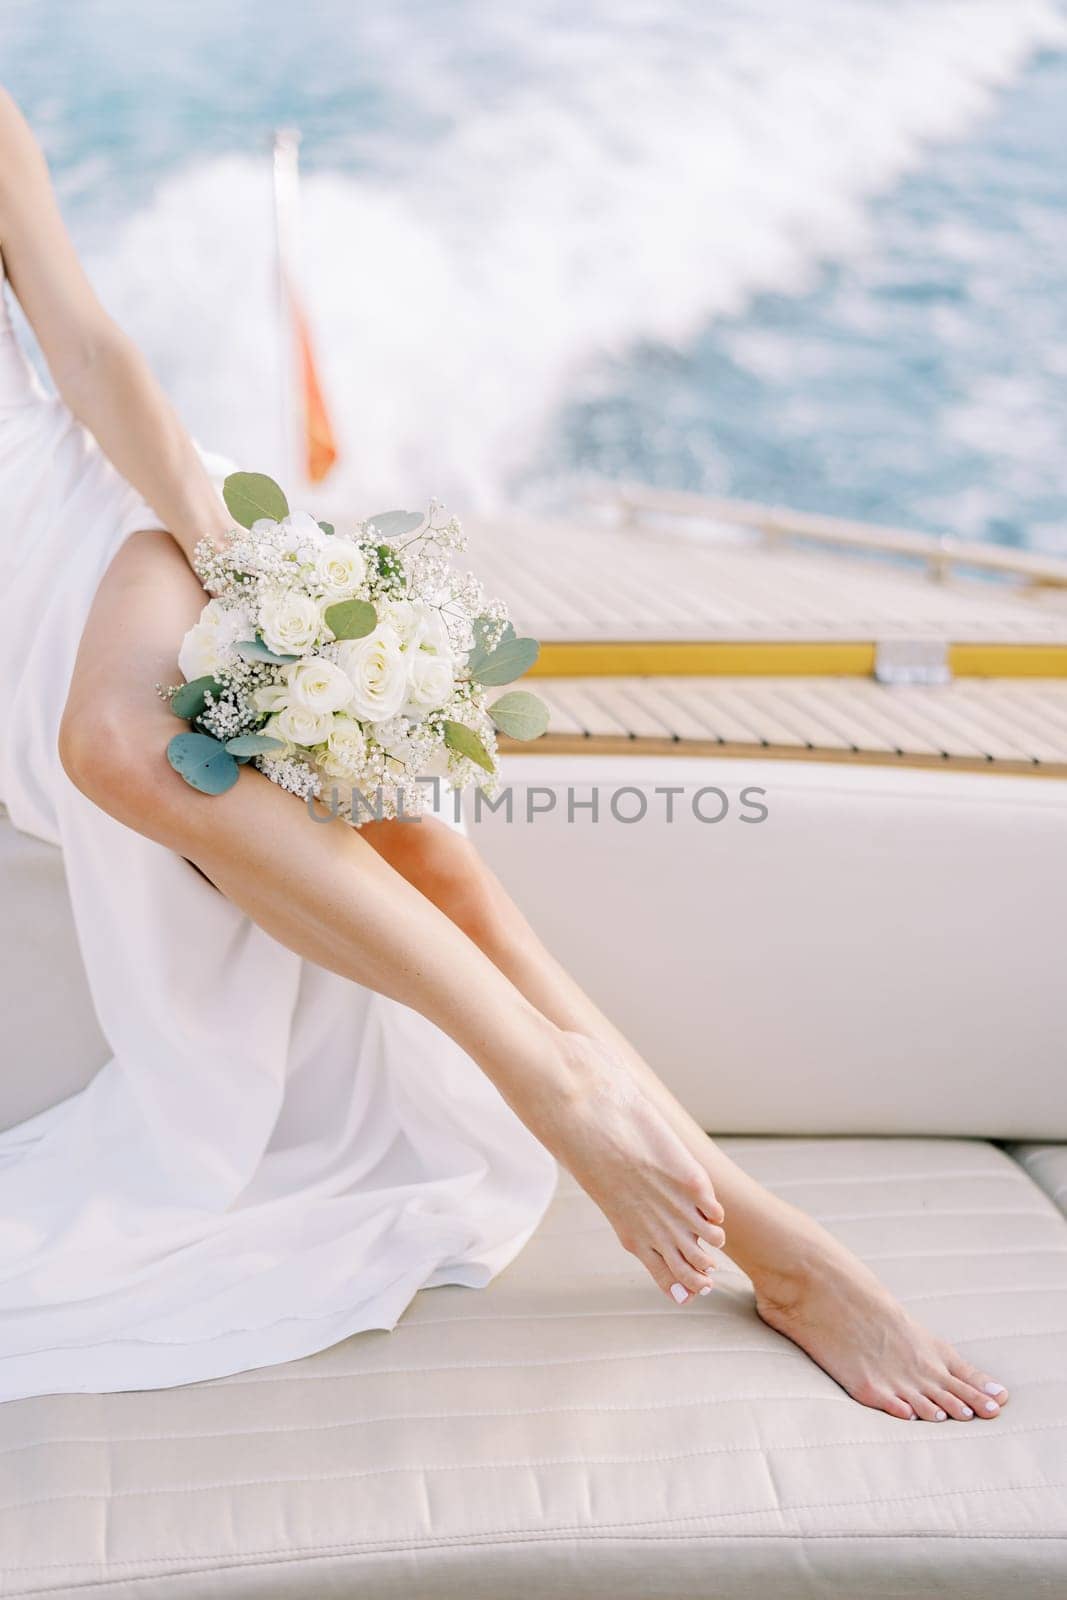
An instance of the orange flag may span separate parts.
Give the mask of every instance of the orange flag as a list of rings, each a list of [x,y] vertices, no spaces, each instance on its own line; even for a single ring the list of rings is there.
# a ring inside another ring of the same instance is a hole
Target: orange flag
[[[303,406],[304,431],[303,444],[306,474],[311,483],[322,482],[338,458],[337,445],[318,375],[309,326],[295,295],[290,288],[290,304],[297,347]]]

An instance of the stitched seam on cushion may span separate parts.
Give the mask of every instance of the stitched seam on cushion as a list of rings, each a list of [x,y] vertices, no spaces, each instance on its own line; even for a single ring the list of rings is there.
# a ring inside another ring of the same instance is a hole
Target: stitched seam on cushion
[[[1021,1245],[1016,1247],[978,1249],[969,1251],[946,1249],[940,1250],[875,1253],[864,1251],[862,1259],[866,1262],[879,1261],[903,1261],[907,1262],[932,1260],[985,1259],[992,1257],[1018,1257],[1024,1255],[1056,1255],[1067,1254],[1067,1245],[1055,1246]]]
[[[239,1441],[250,1438],[408,1422],[490,1420],[571,1415],[639,1415],[683,1409],[764,1403],[815,1403],[853,1409],[856,1403],[844,1393],[756,1393],[746,1390],[723,1396],[707,1396],[632,1405],[558,1405],[471,1411],[381,1413],[322,1423],[272,1425],[252,1429],[237,1423],[216,1433],[203,1431],[53,1436],[33,1439],[0,1450],[0,1459],[33,1450],[87,1446],[109,1446],[184,1442],[200,1443],[220,1439]],[[1067,1416],[1062,1421],[1015,1428],[997,1427],[996,1438],[1067,1428]],[[1067,1383],[1067,1377],[1046,1376],[1036,1379],[1045,1391]],[[755,1447],[769,1449],[822,1448],[805,1444]],[[839,1441],[835,1443],[861,1443],[893,1442],[880,1437],[872,1440]],[[1013,1383],[1012,1394],[1024,1393],[1029,1384]]]
[[[869,1543],[872,1539],[893,1544],[924,1540],[958,1544],[979,1541],[999,1543],[1024,1541],[1067,1545],[1067,1535],[1011,1532],[954,1534],[936,1528],[906,1533],[872,1535],[841,1531],[795,1534],[770,1531],[698,1534],[694,1532],[679,1538],[673,1534],[637,1533],[603,1536],[593,1527],[584,1537],[597,1538],[606,1543],[665,1542],[721,1545],[728,1542],[787,1541],[796,1547],[813,1542]],[[143,1583],[214,1572],[238,1572],[258,1566],[279,1566],[343,1560],[349,1556],[387,1554],[406,1547],[394,1545],[368,1549],[339,1545],[310,1547],[304,1554],[290,1555],[283,1550],[248,1555],[235,1559],[215,1558],[224,1564],[212,1569],[201,1565],[174,1568],[171,1572],[75,1581],[81,1592],[120,1584]],[[469,1539],[470,1548],[547,1543],[556,1536],[550,1530],[547,1534],[531,1533]],[[70,1584],[8,1591],[9,1600],[48,1594],[71,1594]],[[16,1568],[12,1571],[49,1570],[45,1568]],[[419,1548],[432,1550],[438,1546],[427,1543]]]
[[[779,1188],[803,1186],[814,1187],[855,1183],[859,1185],[912,1182],[918,1183],[972,1180],[1010,1182],[1025,1190],[1032,1187],[1032,1182],[1015,1162],[1010,1162],[1008,1169],[998,1162],[991,1162],[989,1166],[981,1169],[956,1169],[947,1172],[925,1169],[903,1173],[893,1173],[797,1177],[763,1180],[768,1187]],[[562,1200],[582,1199],[590,1203],[584,1190],[577,1188],[561,1191],[556,1198]]]
[[[485,1461],[448,1464],[444,1467],[421,1463],[359,1472],[256,1480],[230,1480],[221,1484],[208,1483],[158,1487],[145,1490],[95,1493],[90,1491],[1,1506],[0,1514],[70,1500],[96,1500],[103,1504],[113,1499],[198,1492],[204,1490],[282,1487],[297,1483],[333,1482],[412,1471],[425,1472],[537,1468],[561,1465],[643,1465],[692,1459],[690,1454],[668,1457],[586,1457],[557,1460],[532,1459],[515,1462]],[[65,1443],[165,1443],[185,1441],[196,1443],[222,1438],[241,1440],[264,1435],[319,1432],[396,1421],[455,1420],[461,1418],[502,1420],[526,1416],[556,1415],[556,1408],[545,1410],[416,1416],[359,1418],[343,1423],[329,1423],[218,1434],[164,1434],[121,1440],[58,1441]],[[709,1457],[749,1454],[770,1456],[796,1452],[899,1444],[908,1449],[914,1443],[932,1444],[935,1436],[943,1441],[942,1448],[959,1442],[958,1437],[946,1428],[936,1435],[921,1434],[909,1429],[907,1438],[892,1439],[885,1436],[830,1440],[823,1444],[806,1443],[717,1446],[691,1455]],[[990,1443],[1046,1432],[1067,1432],[1067,1421],[976,1432],[974,1438],[987,1438]],[[563,1412],[651,1411],[700,1407],[701,1401],[688,1401],[659,1406],[626,1408],[559,1408]],[[855,1402],[830,1396],[811,1397],[853,1407]],[[744,1396],[743,1400],[781,1398]]]
[[[511,1461],[480,1461],[433,1464],[419,1463],[362,1469],[357,1471],[248,1480],[240,1479],[114,1491],[103,1496],[92,1492],[78,1492],[0,1505],[0,1514],[44,1506],[86,1501],[110,1504],[132,1498],[150,1498],[253,1488],[281,1488],[302,1485],[349,1482],[414,1473],[447,1474],[476,1471],[524,1471],[535,1468],[674,1465],[721,1456],[746,1453],[765,1454],[764,1447],[718,1446],[713,1448],[669,1454],[600,1456],[584,1455],[567,1458],[527,1458]],[[760,1511],[709,1513],[713,1516],[751,1515],[820,1508],[821,1502],[788,1507],[773,1506]],[[830,1503],[828,1509],[840,1505],[896,1503],[877,1497]],[[855,1443],[889,1443],[886,1439]],[[921,1495],[902,1497],[906,1500],[925,1497]],[[852,1441],[840,1441],[841,1447],[847,1447]],[[949,1494],[963,1491],[948,1490],[937,1492]],[[977,1487],[965,1492],[980,1492]]]
[[[390,1367],[357,1371],[341,1371],[286,1373],[276,1368],[261,1369],[267,1374],[259,1379],[253,1376],[212,1380],[201,1388],[215,1387],[233,1390],[269,1383],[343,1382],[360,1379],[379,1379],[383,1377],[429,1375],[455,1371],[482,1371],[535,1370],[572,1365],[601,1365],[609,1361],[638,1360],[658,1360],[669,1357],[695,1356],[702,1358],[732,1354],[790,1357],[797,1354],[796,1347],[787,1343],[762,1346],[718,1346],[709,1344],[658,1350],[638,1350],[631,1352],[606,1351],[595,1355],[498,1362],[488,1361],[461,1362],[437,1366]],[[1025,1330],[1017,1335],[996,1333],[966,1336],[973,1342],[978,1339],[1051,1336],[1067,1332],[1067,1328],[1047,1330]]]
[[[676,1518],[638,1520],[620,1523],[559,1525],[543,1530],[508,1529],[484,1530],[477,1534],[436,1535],[429,1539],[406,1539],[308,1547],[311,1553],[334,1551],[345,1553],[417,1549],[481,1543],[497,1539],[540,1540],[565,1534],[585,1536],[644,1528],[668,1527],[740,1516],[775,1515],[775,1509],[763,1509],[746,1512],[699,1513]],[[936,1491],[889,1500],[833,1502],[787,1507],[785,1511],[838,1509],[859,1505],[884,1505],[977,1494],[1064,1489],[1065,1483],[979,1485],[965,1490]],[[237,1560],[231,1560],[228,1552],[212,1552],[193,1558],[199,1563],[211,1561],[247,1562],[259,1558],[306,1559],[304,1552],[283,1546],[264,1550],[235,1553]],[[113,1568],[159,1565],[189,1557],[186,1551],[162,1557],[150,1557],[110,1562]],[[8,1567],[9,1572],[68,1570],[80,1564],[70,1562]],[[1032,1534],[983,1535],[967,1533],[945,1535],[953,1539],[990,1538],[1032,1538]],[[785,1537],[798,1539],[835,1536],[803,1533],[746,1535],[741,1533],[724,1537]],[[844,1534],[840,1537],[871,1539],[887,1536]],[[1044,1535],[1048,1538],[1063,1539],[1065,1535]],[[675,1537],[667,1533],[653,1537]]]
[[[596,1320],[600,1322],[643,1317],[664,1321],[678,1315],[672,1308],[620,1308],[583,1311],[493,1313],[421,1318],[415,1313],[395,1330],[391,1336],[400,1331],[412,1332],[421,1329],[471,1325],[496,1325],[509,1322],[531,1323],[536,1322]],[[960,1288],[913,1295],[900,1292],[897,1297],[904,1304],[930,1299],[973,1295],[984,1303],[992,1295],[1043,1293],[1054,1295],[1067,1292],[1067,1279],[1059,1283],[1006,1286],[1002,1288]],[[727,1322],[733,1319],[735,1312],[717,1308],[714,1304],[700,1311],[701,1321]],[[728,1278],[740,1284],[748,1281],[743,1273],[727,1263],[716,1271],[720,1279]]]
[[[841,1531],[795,1534],[762,1531],[757,1533],[734,1531],[727,1534],[692,1532],[684,1535],[640,1533],[602,1535],[594,1528],[581,1537],[623,1545],[672,1541],[681,1545],[722,1545],[729,1542],[787,1541],[793,1546],[832,1541],[861,1544],[876,1538],[880,1543],[905,1544],[921,1540],[960,1544],[978,1541],[1000,1543],[1020,1541],[1067,1545],[1067,1536],[1056,1534],[983,1533],[953,1534],[937,1528],[887,1535],[867,1535]],[[219,1558],[219,1566],[185,1566],[160,1574],[141,1574],[74,1581],[79,1593],[133,1584],[152,1583],[215,1573],[238,1573],[260,1567],[280,1567],[307,1564],[391,1554],[404,1546],[358,1549],[343,1546],[312,1547],[305,1553],[293,1557],[277,1550],[263,1557]],[[555,1537],[551,1531],[545,1535],[533,1533],[472,1539],[467,1542],[472,1549],[547,1544]],[[71,1584],[7,1591],[10,1600],[31,1599],[36,1595],[72,1594]],[[567,1548],[576,1541],[570,1538],[558,1542]],[[429,1551],[439,1547],[428,1543],[419,1548]],[[46,1569],[19,1568],[10,1570],[25,1571]]]
[[[980,1289],[970,1288],[948,1289],[917,1294],[898,1294],[897,1299],[906,1306],[912,1304],[941,1299],[956,1298],[972,1295],[984,1302],[995,1296],[1031,1294],[1057,1295],[1067,1293],[1067,1282],[1056,1285],[1016,1285],[992,1288],[986,1287]],[[670,1315],[670,1311],[665,1311],[664,1315]]]
[[[998,1330],[988,1333],[962,1334],[948,1339],[948,1343],[971,1343],[980,1342],[985,1339],[1011,1339],[1055,1337],[1067,1334],[1067,1328],[1054,1328],[1050,1329],[1040,1329]]]
[[[817,1220],[824,1224],[846,1222],[880,1222],[890,1220],[912,1220],[921,1219],[926,1226],[948,1218],[994,1218],[999,1219],[1025,1217],[1041,1218],[1062,1227],[1063,1219],[1051,1206],[1038,1209],[1021,1208],[1008,1210],[960,1209],[938,1207],[936,1211],[920,1208],[916,1210],[835,1214],[819,1211]]]
[[[479,1360],[427,1366],[399,1366],[344,1372],[285,1373],[275,1369],[262,1369],[267,1375],[261,1378],[251,1376],[211,1381],[220,1387],[235,1389],[257,1386],[262,1383],[328,1381],[395,1376],[432,1375],[455,1371],[512,1370],[534,1370],[572,1365],[599,1365],[611,1361],[671,1358],[690,1355],[704,1358],[726,1354],[789,1355],[796,1348],[768,1342],[765,1346],[714,1346],[707,1344],[657,1350],[605,1351],[597,1354],[504,1361]]]
[[[1000,1181],[1009,1182],[1024,1190],[1032,1188],[1032,1182],[1014,1163],[1011,1170],[1006,1170],[997,1163],[983,1169],[942,1172],[927,1170],[905,1173],[845,1176],[817,1176],[765,1179],[767,1186],[776,1190],[785,1188],[834,1186],[852,1184],[861,1185],[915,1183],[963,1181]]]
[[[146,1444],[188,1441],[196,1443],[220,1439],[239,1440],[256,1437],[321,1431],[390,1423],[438,1421],[492,1420],[563,1415],[642,1415],[647,1413],[733,1404],[803,1401],[853,1408],[856,1403],[847,1396],[823,1393],[756,1394],[741,1392],[733,1395],[635,1405],[549,1406],[486,1411],[414,1412],[382,1414],[325,1423],[291,1424],[253,1429],[238,1425],[219,1432],[164,1433],[133,1435],[64,1436],[32,1440],[0,1450],[0,1458],[33,1450],[53,1447]],[[1013,1393],[1020,1392],[1026,1385],[1015,1385]],[[1052,1429],[1065,1423],[1041,1425]],[[1048,1387],[1048,1380],[1042,1380],[1042,1387]]]

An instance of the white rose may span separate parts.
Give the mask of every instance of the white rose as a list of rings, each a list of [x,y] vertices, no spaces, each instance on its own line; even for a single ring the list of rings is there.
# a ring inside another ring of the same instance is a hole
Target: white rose
[[[332,602],[356,595],[362,586],[366,576],[366,562],[362,551],[355,543],[336,537],[327,537],[315,560],[315,576],[325,592],[325,598]]]
[[[416,642],[422,651],[430,651],[438,655],[451,658],[452,650],[447,628],[444,618],[439,609],[418,602],[419,626]]]
[[[254,690],[251,698],[254,706],[259,712],[276,713],[283,709],[287,703],[289,691],[288,684],[283,682],[274,684],[262,685]]]
[[[330,713],[341,710],[351,698],[352,683],[341,667],[325,657],[315,657],[290,666],[287,673],[288,689],[288,704],[319,713]]]
[[[318,763],[328,775],[341,778],[357,776],[362,767],[366,754],[366,740],[360,725],[350,717],[335,717],[327,742],[327,750]]]
[[[329,536],[325,535],[314,518],[307,512],[300,511],[291,513],[278,525],[282,529],[281,550],[296,556],[301,562],[315,561],[321,547],[327,542]]]
[[[309,649],[318,637],[321,627],[319,607],[308,595],[295,591],[288,591],[264,600],[260,608],[258,622],[263,639],[269,649],[278,654],[302,655]]]
[[[293,755],[293,746],[285,737],[280,725],[280,713],[271,716],[268,721],[258,731],[262,734],[280,741],[284,746],[284,750],[267,752],[268,756],[277,759]]]
[[[452,693],[454,682],[453,664],[450,657],[431,653],[425,649],[417,649],[408,658],[408,706],[416,715],[438,708],[446,702]]]
[[[315,712],[301,706],[287,706],[272,720],[277,728],[277,735],[289,743],[304,747],[309,747],[323,743],[327,740],[333,725],[332,714]]]
[[[245,624],[244,618],[227,612],[218,600],[213,599],[206,604],[198,621],[187,631],[177,657],[179,667],[187,682],[203,676],[215,676],[224,665],[236,638]]]
[[[346,710],[361,721],[377,722],[393,716],[400,710],[407,694],[407,677],[406,664],[399,637],[392,628],[379,626],[375,631],[361,639],[342,642],[338,647],[338,659],[353,688]]]
[[[381,623],[391,628],[397,634],[402,648],[408,648],[414,642],[418,627],[418,616],[415,604],[408,600],[396,600],[378,603],[378,610]]]
[[[404,649],[425,648],[443,654],[450,653],[450,646],[446,627],[438,609],[422,601],[391,601],[386,608],[383,620],[396,631]]]

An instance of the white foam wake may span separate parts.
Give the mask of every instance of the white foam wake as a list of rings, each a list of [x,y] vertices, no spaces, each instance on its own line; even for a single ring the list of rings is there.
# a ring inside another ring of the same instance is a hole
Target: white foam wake
[[[419,32],[401,4],[378,27],[396,30],[396,50],[381,49],[440,131],[421,143],[378,135],[363,174],[315,173],[304,181],[302,235],[306,289],[344,458],[322,503],[356,507],[437,494],[459,507],[491,507],[533,455],[545,424],[579,373],[643,340],[681,344],[711,317],[740,309],[756,291],[802,289],[818,260],[846,253],[862,240],[864,203],[909,169],[928,141],[958,134],[986,107],[991,89],[1015,75],[1035,48],[1064,40],[1062,10],[1051,0],[753,0],[711,8],[688,0],[588,0],[581,13],[544,1],[516,9],[472,7],[464,49]],[[267,162],[240,157],[192,166],[160,187],[153,206],[128,219],[91,265],[102,292],[154,362],[199,437],[246,463],[280,470],[278,352]]]

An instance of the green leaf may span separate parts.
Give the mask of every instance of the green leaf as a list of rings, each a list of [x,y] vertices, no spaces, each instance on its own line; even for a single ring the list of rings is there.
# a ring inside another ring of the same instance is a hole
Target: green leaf
[[[248,758],[274,750],[280,750],[285,748],[284,742],[271,736],[255,733],[251,733],[234,737],[226,741],[224,749],[237,758]]]
[[[444,735],[446,745],[461,755],[470,759],[489,773],[494,773],[495,769],[493,761],[481,740],[474,732],[462,724],[447,719],[444,723]]]
[[[327,608],[324,614],[327,625],[338,640],[352,640],[364,637],[372,633],[377,624],[377,613],[372,603],[363,600],[354,599],[335,603]]]
[[[468,663],[469,676],[484,685],[502,685],[513,681],[521,676],[533,666],[539,655],[539,644],[532,638],[513,637],[504,639],[497,647],[479,660],[472,666]]]
[[[173,768],[195,789],[209,795],[218,795],[232,787],[239,775],[237,762],[220,741],[202,733],[186,732],[172,738],[167,747],[167,757]]]
[[[488,633],[492,625],[490,617],[480,617],[474,620],[473,627],[475,643],[468,657],[468,670],[473,675],[476,667],[486,661],[491,651],[486,641]],[[511,622],[506,622],[495,647],[515,638],[515,630]]]
[[[197,678],[186,683],[176,690],[170,700],[170,706],[175,715],[187,721],[193,721],[203,713],[206,708],[208,692],[217,700],[223,692],[223,686],[211,675]]]
[[[262,518],[279,521],[289,514],[289,506],[284,492],[270,477],[256,473],[239,472],[228,475],[223,484],[223,498],[230,513],[239,525],[250,529],[254,522]]]
[[[325,521],[319,521],[318,526],[323,533],[328,536],[333,536],[335,533],[335,528],[333,524]]]
[[[382,538],[399,538],[417,529],[426,520],[424,514],[399,510],[394,510],[378,514],[367,519],[367,527],[373,527]]]
[[[237,653],[245,660],[249,662],[263,662],[275,664],[289,664],[300,659],[298,655],[282,654],[277,654],[271,651],[262,640],[256,639],[237,642],[234,647]]]
[[[525,691],[510,691],[495,701],[490,708],[490,715],[496,727],[503,733],[516,740],[527,741],[541,737],[547,729],[550,716],[549,709],[539,697]]]

